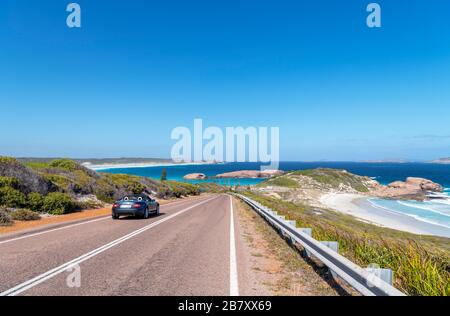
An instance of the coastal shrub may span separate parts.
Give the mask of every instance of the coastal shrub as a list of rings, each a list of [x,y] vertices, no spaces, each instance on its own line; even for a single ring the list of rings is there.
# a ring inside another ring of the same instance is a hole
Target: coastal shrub
[[[6,177],[0,176],[0,187],[11,187],[15,189],[16,189],[19,187],[19,183],[18,179],[17,179],[13,177]]]
[[[195,195],[196,195],[200,194],[200,190],[199,186],[188,183],[175,181],[168,181],[164,182],[167,183],[172,191],[173,191],[173,195],[178,198],[182,196]]]
[[[162,172],[160,180],[162,181],[166,181],[167,179],[167,170],[165,167],[162,171]]]
[[[11,217],[13,220],[24,221],[29,221],[38,220],[40,219],[40,215],[38,213],[25,209],[21,209],[14,211],[11,213]]]
[[[138,182],[131,182],[128,186],[128,190],[132,192],[134,194],[139,194],[143,192],[145,188],[146,187],[142,184]]]
[[[20,164],[18,160],[12,157],[2,156],[0,156],[0,164],[11,165]]]
[[[32,211],[41,212],[43,207],[44,201],[44,197],[40,194],[35,192],[31,192],[33,193],[28,194],[27,199],[27,205]]]
[[[28,162],[24,162],[24,165],[33,169],[45,169],[50,167],[50,166],[48,162],[38,161],[26,161]]]
[[[12,225],[13,222],[11,217],[6,210],[7,209],[1,208],[0,209],[0,226],[8,226]]]
[[[299,186],[298,182],[293,179],[289,178],[285,176],[281,176],[271,179],[269,179],[264,185],[269,184],[267,185],[272,185],[276,186],[292,188],[298,188]]]
[[[62,169],[70,171],[74,171],[78,169],[79,169],[79,165],[74,161],[69,159],[56,159],[52,161],[49,164],[50,167]]]
[[[43,211],[50,214],[59,215],[68,213],[74,210],[75,204],[70,196],[64,193],[57,192],[53,192],[45,196],[43,203]]]
[[[0,205],[3,205],[9,207],[18,207],[18,208],[26,206],[26,200],[25,195],[21,192],[11,187],[5,186],[7,187],[0,187]]]
[[[340,185],[343,184],[347,185],[360,192],[368,192],[368,189],[364,183],[364,182],[368,180],[364,177],[352,174],[344,170],[331,169],[325,168],[318,168],[314,169],[295,171],[290,174],[296,175],[300,175],[307,176],[322,184],[328,185],[333,188],[339,188]]]
[[[67,191],[68,188],[71,182],[69,178],[63,175],[55,174],[44,174],[43,177],[47,180],[48,180],[58,187],[59,190],[63,191]]]

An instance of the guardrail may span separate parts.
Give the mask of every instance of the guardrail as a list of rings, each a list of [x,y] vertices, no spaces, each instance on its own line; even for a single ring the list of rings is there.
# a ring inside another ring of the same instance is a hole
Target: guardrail
[[[295,221],[286,220],[284,216],[280,216],[274,211],[247,197],[237,194],[237,196],[243,200],[257,212],[267,221],[286,235],[292,240],[300,244],[305,250],[308,255],[313,255],[330,269],[333,276],[337,276],[346,282],[363,295],[370,296],[404,296],[406,295],[385,281],[393,282],[392,271],[388,269],[367,268],[365,269],[352,262],[338,253],[338,246],[337,242],[324,242],[318,241],[311,237],[311,228],[297,228]]]

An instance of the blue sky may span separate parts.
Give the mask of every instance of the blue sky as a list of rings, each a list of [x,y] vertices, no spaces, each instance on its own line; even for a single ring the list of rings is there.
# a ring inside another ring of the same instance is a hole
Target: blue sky
[[[127,156],[168,157],[173,143],[169,134],[175,126],[192,126],[194,118],[202,118],[206,126],[280,126],[281,160],[357,160],[397,158],[430,159],[450,155],[450,2],[442,0],[378,1],[382,8],[382,29],[370,29],[365,25],[367,1],[354,0],[278,1],[250,0],[180,1],[78,1],[82,9],[82,29],[70,29],[65,25],[67,1],[40,1],[2,0],[0,4],[0,155],[26,156],[112,157]]]

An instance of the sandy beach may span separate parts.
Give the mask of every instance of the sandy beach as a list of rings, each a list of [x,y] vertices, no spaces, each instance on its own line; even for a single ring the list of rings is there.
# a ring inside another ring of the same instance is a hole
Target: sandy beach
[[[142,163],[135,163],[113,164],[99,164],[83,163],[82,165],[87,168],[97,171],[105,170],[110,169],[133,168],[159,167],[166,167],[178,165],[196,165],[211,164],[211,162],[203,162],[181,163],[169,163],[146,162]]]
[[[364,222],[373,224],[381,227],[385,227],[402,231],[423,235],[429,235],[440,236],[450,238],[450,229],[440,226],[418,220],[413,217],[389,210],[384,208],[376,207],[370,203],[367,196],[355,194],[330,193],[324,195],[320,198],[320,202],[325,206],[329,208],[355,217]]]

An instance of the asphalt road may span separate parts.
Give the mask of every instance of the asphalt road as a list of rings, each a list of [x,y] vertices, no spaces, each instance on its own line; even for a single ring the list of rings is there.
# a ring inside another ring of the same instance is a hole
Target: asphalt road
[[[239,295],[239,252],[241,240],[235,235],[235,223],[231,197],[227,195],[215,195],[193,200],[187,200],[161,206],[161,215],[144,220],[128,218],[114,221],[108,217],[17,236],[3,237],[0,241],[0,295]]]

